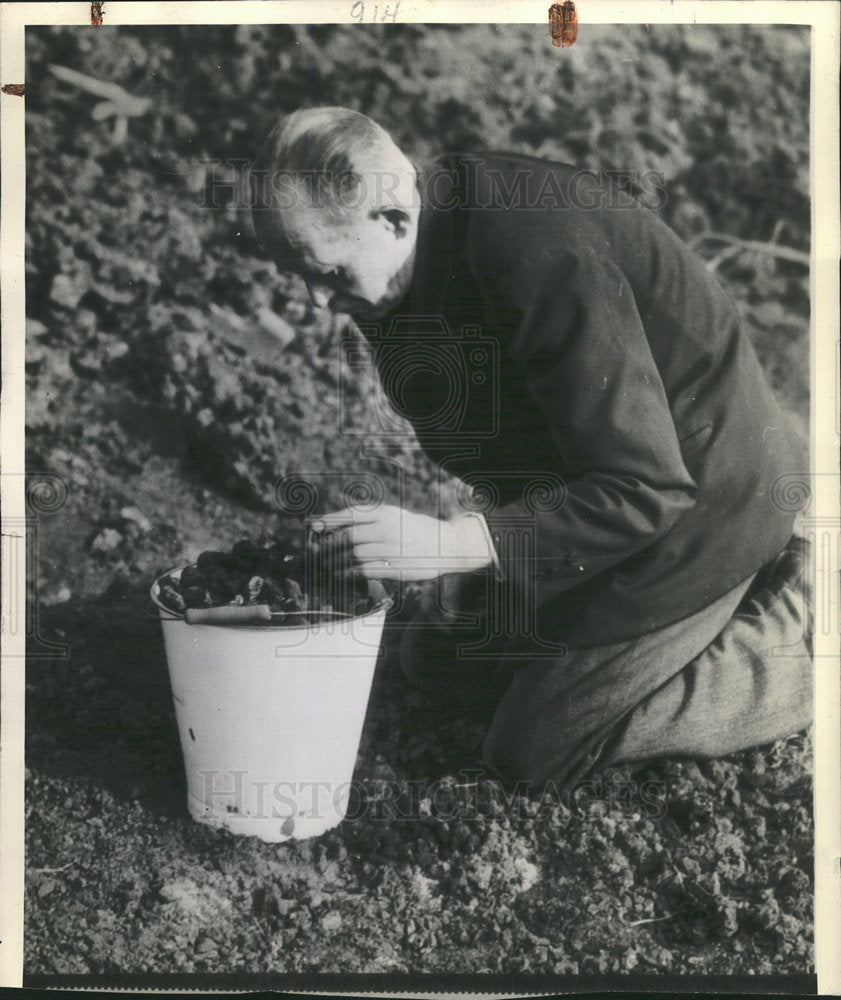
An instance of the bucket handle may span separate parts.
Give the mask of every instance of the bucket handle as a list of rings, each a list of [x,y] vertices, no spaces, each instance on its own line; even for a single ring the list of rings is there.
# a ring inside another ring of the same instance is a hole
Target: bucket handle
[[[313,610],[309,611],[272,611],[267,604],[260,605],[228,605],[206,608],[187,608],[184,618],[188,624],[223,625],[246,625],[269,624],[276,618],[306,616],[329,616],[332,620],[349,619],[353,616],[338,612]]]
[[[156,604],[149,595],[141,603],[139,607],[140,613],[148,620],[158,621],[165,620],[174,620],[183,621],[185,617],[160,604]],[[162,611],[166,614],[161,614]]]

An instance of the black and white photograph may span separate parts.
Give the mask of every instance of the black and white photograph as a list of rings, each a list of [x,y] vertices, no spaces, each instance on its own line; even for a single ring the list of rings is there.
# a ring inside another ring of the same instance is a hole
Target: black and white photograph
[[[585,3],[511,4],[522,17],[396,0],[264,5],[265,15],[192,18],[189,4],[106,3],[90,23],[37,16],[22,30],[26,79],[1,98],[25,109],[24,242],[25,442],[4,454],[4,633],[25,633],[26,661],[4,658],[4,684],[20,676],[23,807],[22,985],[37,988],[329,989],[502,992],[622,990],[815,993],[816,684],[836,675],[838,512],[819,503],[837,476],[838,426],[816,426],[816,378],[834,409],[837,328],[816,327],[815,233],[838,209],[815,204],[815,25],[803,18],[717,22],[678,0],[646,23],[607,23]],[[26,606],[15,604],[13,582],[26,568]],[[5,498],[13,487],[24,500],[16,519]],[[831,436],[829,464],[819,456],[821,433]]]

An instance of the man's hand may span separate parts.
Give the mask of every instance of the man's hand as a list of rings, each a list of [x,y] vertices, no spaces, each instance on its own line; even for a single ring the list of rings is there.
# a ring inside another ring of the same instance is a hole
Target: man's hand
[[[431,579],[448,573],[472,571],[489,565],[494,561],[487,534],[476,516],[469,514],[447,521],[411,512],[396,506],[382,505],[373,509],[352,507],[316,518],[309,526],[314,533],[346,531],[353,549],[354,558],[363,574],[369,579],[391,579],[418,580]]]

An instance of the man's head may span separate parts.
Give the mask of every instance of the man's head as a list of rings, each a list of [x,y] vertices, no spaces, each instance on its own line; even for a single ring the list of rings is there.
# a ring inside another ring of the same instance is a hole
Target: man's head
[[[256,235],[282,268],[302,274],[315,304],[363,318],[382,316],[402,298],[410,284],[420,207],[415,168],[381,127],[362,114],[344,108],[324,107],[298,110],[280,121],[265,143],[252,170],[253,216]]]

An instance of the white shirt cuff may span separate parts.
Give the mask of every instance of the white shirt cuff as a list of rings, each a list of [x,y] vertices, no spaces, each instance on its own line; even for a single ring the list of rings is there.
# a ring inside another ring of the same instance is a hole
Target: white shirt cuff
[[[486,521],[483,515],[477,512],[465,512],[459,517],[468,517],[477,520],[481,528],[482,535],[485,542],[485,552],[493,565],[495,580],[501,580],[505,577]]]

